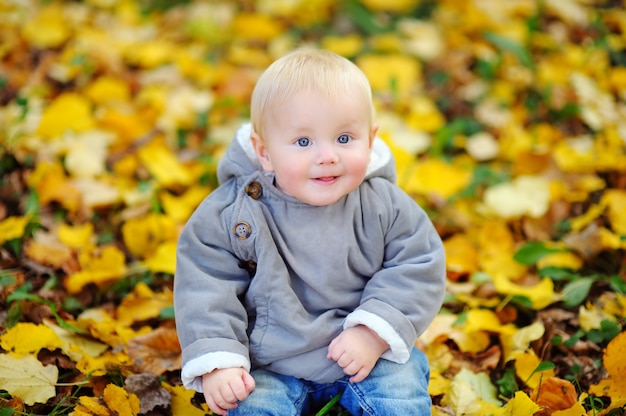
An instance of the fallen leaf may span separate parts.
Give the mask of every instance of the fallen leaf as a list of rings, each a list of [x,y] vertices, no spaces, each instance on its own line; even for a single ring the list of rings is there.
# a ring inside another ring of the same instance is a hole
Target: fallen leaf
[[[198,407],[192,404],[192,400],[196,394],[196,392],[188,389],[181,385],[174,386],[164,382],[163,385],[172,395],[171,402],[171,407],[172,415],[201,416],[205,416],[209,411],[207,404],[203,401]]]
[[[56,98],[44,109],[38,129],[38,133],[44,137],[49,139],[58,138],[63,134],[67,132],[73,132],[77,133],[86,131],[92,128],[95,123],[92,115],[89,101],[80,94],[72,92],[68,92],[60,95]]]
[[[125,390],[139,398],[140,404],[140,414],[146,414],[158,407],[165,409],[170,408],[171,394],[163,387],[161,387],[159,379],[155,374],[144,373],[130,375],[126,379],[124,385]]]
[[[0,244],[10,240],[22,237],[24,235],[25,229],[29,222],[29,218],[25,216],[12,216],[0,221]]]
[[[89,252],[81,253],[79,259],[81,266],[81,270],[68,276],[65,282],[65,286],[69,293],[78,293],[84,285],[94,283],[98,285],[102,285],[122,278],[126,272],[125,257],[123,253],[114,246],[110,245],[101,248],[93,253]]]
[[[508,219],[517,218],[526,215],[534,218],[543,216],[548,210],[550,199],[550,188],[549,181],[542,177],[538,176],[520,176],[511,182],[496,185],[489,188],[485,191],[484,198],[484,203],[487,210],[502,218]]]
[[[134,394],[128,392],[123,388],[110,383],[104,390],[104,400],[109,408],[119,416],[134,416],[140,413],[140,403],[138,397]]]
[[[181,352],[175,328],[159,327],[148,334],[136,338],[130,341],[127,346],[128,353],[133,362],[137,372],[150,373],[161,375],[167,371],[173,371],[180,368],[181,364]]]
[[[512,399],[505,405],[504,410],[502,414],[504,416],[528,416],[533,414],[541,409],[539,405],[538,405],[528,397],[525,393],[521,391],[517,391]]]
[[[22,357],[37,353],[44,348],[51,350],[62,347],[63,342],[54,331],[44,325],[37,325],[33,323],[20,322],[13,327],[8,329],[4,334],[0,335],[0,346],[11,355],[15,357]]]
[[[13,396],[21,398],[26,404],[31,405],[38,403],[44,403],[56,394],[55,387],[58,377],[58,371],[57,367],[52,365],[44,366],[34,357],[29,355],[20,358],[16,358],[6,354],[0,354],[0,385]]]
[[[570,381],[564,380],[557,377],[544,377],[540,385],[535,388],[530,396],[535,402],[543,408],[543,411],[549,411],[545,414],[550,414],[556,411],[569,409],[577,403],[577,394],[576,389]]]

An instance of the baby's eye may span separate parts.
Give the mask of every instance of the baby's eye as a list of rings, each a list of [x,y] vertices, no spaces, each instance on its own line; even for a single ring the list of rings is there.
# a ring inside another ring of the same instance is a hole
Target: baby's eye
[[[351,141],[351,137],[345,134],[342,134],[344,135],[340,135],[337,139],[337,142],[341,144],[345,144]]]
[[[301,137],[296,140],[296,144],[301,147],[306,147],[310,145],[311,144],[310,139],[309,139],[305,137]]]

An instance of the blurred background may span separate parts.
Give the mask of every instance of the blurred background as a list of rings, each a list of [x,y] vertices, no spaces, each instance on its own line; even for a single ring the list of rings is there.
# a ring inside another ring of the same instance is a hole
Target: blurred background
[[[248,119],[250,94],[258,76],[273,60],[302,45],[329,49],[354,61],[371,80],[381,135],[395,153],[399,185],[426,209],[444,240],[448,256],[448,294],[443,310],[419,343],[431,359],[433,413],[442,415],[529,414],[624,414],[626,370],[618,357],[625,349],[626,299],[626,2],[622,0],[256,0],[82,0],[0,0],[0,401],[0,416],[19,410],[25,414],[204,414],[201,399],[179,386],[180,359],[170,302],[178,232],[199,202],[217,186],[216,164],[238,127]]]

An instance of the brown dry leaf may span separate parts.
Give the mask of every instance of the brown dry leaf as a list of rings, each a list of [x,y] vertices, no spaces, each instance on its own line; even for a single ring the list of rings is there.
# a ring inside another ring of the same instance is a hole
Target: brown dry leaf
[[[161,387],[158,377],[155,374],[145,373],[133,374],[127,377],[125,381],[125,388],[128,392],[136,395],[140,400],[140,411],[142,414],[146,414],[158,407],[166,409],[170,407],[171,395],[165,388]]]
[[[128,353],[132,360],[135,368],[137,372],[149,372],[154,374],[161,375],[167,371],[173,371],[181,368],[181,352],[175,328],[160,327],[145,335],[136,338],[130,341],[127,346]]]
[[[531,396],[537,404],[543,407],[543,411],[537,414],[544,415],[548,415],[555,411],[570,409],[577,401],[577,393],[574,385],[570,382],[557,377],[546,377],[538,387],[534,389]]]

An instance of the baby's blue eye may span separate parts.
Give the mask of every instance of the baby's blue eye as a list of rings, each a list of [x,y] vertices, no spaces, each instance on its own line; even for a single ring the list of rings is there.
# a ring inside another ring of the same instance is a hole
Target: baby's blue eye
[[[338,137],[337,142],[341,144],[345,144],[349,142],[350,142],[351,139],[350,136],[343,134]]]
[[[310,139],[306,138],[307,137],[298,138],[296,142],[298,146],[302,147],[306,147],[310,145]]]

